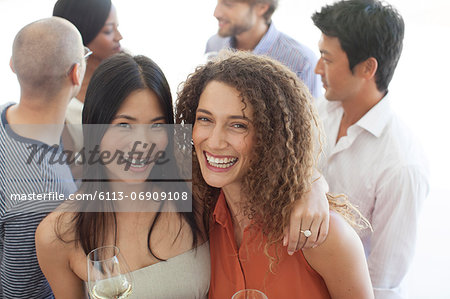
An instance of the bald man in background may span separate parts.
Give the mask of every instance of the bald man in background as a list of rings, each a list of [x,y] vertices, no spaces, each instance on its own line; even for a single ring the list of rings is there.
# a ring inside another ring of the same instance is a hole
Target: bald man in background
[[[62,153],[60,142],[67,106],[69,102],[79,91],[84,75],[86,64],[84,59],[85,51],[80,33],[71,23],[61,18],[53,17],[34,22],[22,28],[15,37],[10,65],[18,79],[21,93],[19,103],[9,103],[0,106],[1,123],[0,128],[0,279],[0,298],[53,298],[52,292],[39,267],[34,246],[34,236],[36,228],[42,219],[61,202],[53,200],[42,201],[38,198],[55,199],[59,196],[66,197],[77,190],[68,166],[50,162],[50,155]],[[38,154],[32,155],[35,148],[43,149]]]

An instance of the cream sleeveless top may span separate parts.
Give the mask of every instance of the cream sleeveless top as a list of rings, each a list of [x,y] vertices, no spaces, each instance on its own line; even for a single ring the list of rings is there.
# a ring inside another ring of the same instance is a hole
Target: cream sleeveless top
[[[134,283],[131,295],[126,299],[144,299],[148,298],[155,299],[163,298],[164,299],[195,299],[199,298],[202,299],[207,298],[208,294],[210,278],[210,265],[209,242],[205,243],[193,249],[164,261],[137,270],[132,272]],[[87,290],[86,282],[85,286]]]

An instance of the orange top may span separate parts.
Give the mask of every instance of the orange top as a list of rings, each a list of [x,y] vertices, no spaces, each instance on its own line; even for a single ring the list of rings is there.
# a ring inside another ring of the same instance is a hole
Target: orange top
[[[248,227],[244,229],[242,243],[238,250],[234,235],[234,229],[227,203],[223,191],[219,197],[213,215],[210,230],[211,278],[209,298],[228,299],[237,291],[243,289],[257,289],[265,293],[269,299],[308,298],[318,299],[323,298],[331,298],[323,279],[315,270],[310,267],[301,251],[289,256],[285,248],[279,247],[278,253],[280,258],[280,262],[274,265],[272,274],[269,269],[270,262],[264,251],[266,239],[259,230]],[[271,247],[271,257],[275,251]]]

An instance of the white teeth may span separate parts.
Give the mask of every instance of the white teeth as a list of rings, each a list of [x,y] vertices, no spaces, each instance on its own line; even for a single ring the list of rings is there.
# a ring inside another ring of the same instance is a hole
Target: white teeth
[[[208,161],[209,164],[217,168],[226,168],[230,167],[235,164],[235,162],[223,164],[216,163]]]
[[[132,159],[128,157],[129,158],[125,158],[125,160],[131,163],[133,167],[144,167],[147,161],[147,159],[138,159],[132,158]]]
[[[211,156],[206,153],[205,152],[206,158],[208,163],[213,166],[219,168],[226,168],[230,167],[236,163],[238,159],[239,158],[234,157],[230,158],[226,157],[227,158],[216,158]]]
[[[145,166],[145,164],[132,164],[132,167],[137,168],[141,168]]]

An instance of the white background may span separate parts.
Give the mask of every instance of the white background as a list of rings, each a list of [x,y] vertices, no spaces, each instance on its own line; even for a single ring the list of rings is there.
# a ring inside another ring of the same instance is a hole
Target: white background
[[[423,207],[416,256],[408,277],[410,298],[450,298],[450,214],[450,155],[448,150],[450,133],[450,97],[447,89],[450,85],[450,22],[449,18],[450,0],[390,0],[391,4],[397,7],[405,19],[406,31],[403,53],[390,87],[394,109],[413,130],[422,143],[429,159],[431,174],[431,192]],[[203,53],[208,37],[216,32],[217,22],[212,15],[216,0],[115,0],[123,39],[122,45],[134,54],[142,54],[150,57],[163,69],[175,94],[176,88],[197,65],[203,61]],[[2,41],[0,49],[0,85],[2,89],[0,104],[9,101],[17,101],[19,97],[19,88],[14,75],[8,67],[13,37],[23,26],[35,20],[50,16],[56,0],[0,0],[0,26]],[[321,0],[280,0],[280,5],[273,18],[278,29],[292,36],[318,53],[316,44],[321,33],[313,26],[310,16],[324,4],[334,2]]]

